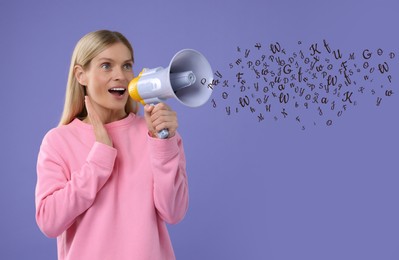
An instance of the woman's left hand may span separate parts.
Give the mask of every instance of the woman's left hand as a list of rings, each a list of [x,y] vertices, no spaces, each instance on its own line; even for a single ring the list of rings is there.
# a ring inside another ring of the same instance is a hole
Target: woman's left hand
[[[168,129],[169,133],[169,138],[174,136],[178,127],[178,123],[177,116],[176,112],[172,110],[169,106],[164,103],[160,103],[156,105],[145,105],[144,110],[144,116],[147,123],[148,128],[153,137],[157,137],[157,133],[164,129]]]

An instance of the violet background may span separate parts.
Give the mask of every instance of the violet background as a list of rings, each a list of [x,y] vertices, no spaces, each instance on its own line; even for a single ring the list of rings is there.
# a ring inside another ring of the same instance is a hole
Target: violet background
[[[398,199],[399,142],[398,99],[395,95],[377,108],[372,99],[363,98],[357,107],[351,110],[329,127],[312,127],[302,132],[294,122],[267,120],[259,124],[251,115],[227,116],[223,109],[215,109],[210,102],[197,109],[186,108],[173,100],[169,102],[179,114],[180,130],[186,148],[190,189],[190,206],[188,214],[182,222],[169,228],[177,259],[191,259],[350,260],[399,259],[399,220]],[[0,79],[2,92],[0,96],[2,156],[0,166],[0,259],[56,259],[56,242],[40,233],[35,221],[34,191],[36,180],[36,157],[42,138],[49,129],[57,125],[62,109],[70,57],[77,40],[89,31],[107,29],[121,31],[131,42],[135,50],[135,72],[145,67],[167,66],[174,53],[183,48],[197,49],[205,55],[214,69],[222,71],[236,58],[236,46],[251,46],[257,42],[282,42],[287,49],[296,49],[298,40],[310,43],[327,39],[333,45],[349,52],[380,48],[397,53],[390,69],[393,77],[391,87],[398,96],[398,76],[399,37],[397,32],[399,3],[392,0],[370,1],[337,0],[333,1],[301,0],[270,0],[134,1],[122,0],[108,1],[0,0],[0,58]],[[214,93],[215,100],[220,100],[221,89],[216,87]]]

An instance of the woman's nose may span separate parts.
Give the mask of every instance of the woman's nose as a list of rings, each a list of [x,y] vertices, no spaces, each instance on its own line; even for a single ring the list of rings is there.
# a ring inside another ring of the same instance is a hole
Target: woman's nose
[[[114,70],[114,74],[113,76],[114,80],[127,80],[126,73],[127,72],[122,69],[124,68],[117,68]]]

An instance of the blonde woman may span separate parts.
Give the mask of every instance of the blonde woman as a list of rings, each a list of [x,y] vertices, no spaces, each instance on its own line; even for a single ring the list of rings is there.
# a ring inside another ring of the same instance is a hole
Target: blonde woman
[[[178,125],[176,113],[164,103],[153,106],[145,106],[143,118],[137,114],[138,105],[130,99],[127,90],[128,84],[133,77],[133,50],[127,39],[121,33],[104,30],[88,33],[78,42],[73,53],[68,79],[64,109],[59,126],[51,130],[45,135],[40,148],[37,165],[36,206],[36,223],[47,237],[57,237],[58,259],[93,259],[97,260],[106,259],[176,259],[165,223],[178,223],[184,216],[188,207],[188,186],[186,173],[185,156],[181,137],[176,131]],[[165,128],[169,129],[169,139],[158,139],[155,133]]]

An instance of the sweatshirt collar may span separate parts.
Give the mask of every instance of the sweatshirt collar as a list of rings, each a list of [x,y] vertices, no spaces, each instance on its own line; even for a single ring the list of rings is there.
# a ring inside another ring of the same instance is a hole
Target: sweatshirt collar
[[[105,125],[106,129],[110,129],[122,127],[128,125],[129,125],[135,120],[136,116],[134,113],[130,113],[128,116],[120,120],[109,123]],[[92,129],[93,128],[91,124],[86,123],[77,118],[76,118],[69,124],[76,126],[80,128]]]

